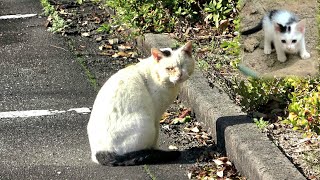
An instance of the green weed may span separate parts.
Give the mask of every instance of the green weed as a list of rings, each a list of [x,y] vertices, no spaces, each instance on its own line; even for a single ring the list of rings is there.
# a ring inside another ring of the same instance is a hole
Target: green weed
[[[42,4],[44,11],[44,13],[47,17],[48,15],[50,20],[51,19],[52,26],[48,28],[49,31],[54,32],[60,32],[64,30],[67,26],[66,22],[61,18],[55,10],[53,6],[47,1],[49,0],[41,0],[41,4]]]
[[[233,5],[236,4],[234,0],[221,0],[217,3],[213,0],[209,1],[205,1],[187,0],[183,1],[175,0],[164,0],[160,1],[152,0],[107,0],[106,5],[112,8],[117,12],[114,18],[118,24],[124,25],[124,24],[130,28],[135,28],[142,32],[172,32],[177,24],[181,23],[181,20],[187,20],[183,22],[183,25],[186,21],[191,24],[196,22],[203,21],[201,13],[206,13],[206,18],[205,20],[209,23],[219,24],[220,21],[229,16],[232,12]]]
[[[261,117],[260,119],[255,118],[253,119],[254,123],[258,126],[258,128],[263,130],[264,129],[269,125],[269,122],[267,121],[263,121],[265,120]]]
[[[275,100],[288,115],[281,118],[284,119],[282,123],[288,124],[292,125],[294,130],[300,130],[306,133],[304,135],[320,134],[320,78],[304,78],[306,79],[293,78],[287,77],[289,78],[275,79],[257,79],[249,78],[248,81],[242,81],[235,83],[234,90],[239,97],[239,102],[244,111],[259,111],[268,109],[268,103]],[[274,109],[270,108],[268,112],[263,112],[269,114]]]
[[[207,16],[205,17],[205,21],[212,21],[216,28],[218,28],[220,25],[220,21],[225,19],[229,16],[233,9],[235,4],[235,1],[233,0],[211,0],[210,2],[205,4],[204,7],[204,12],[207,13]]]
[[[78,59],[78,61],[82,67],[84,69],[90,83],[96,91],[99,89],[98,83],[95,77],[90,71],[87,67],[85,63],[83,58],[81,57],[76,58]]]
[[[150,177],[152,180],[156,180],[156,176],[155,178],[154,174],[152,174],[148,166],[146,165],[143,166],[143,167],[146,172]]]
[[[102,33],[110,33],[111,31],[111,26],[108,24],[103,24],[95,31]]]
[[[208,71],[209,67],[209,65],[207,61],[199,59],[197,62],[198,63],[198,67],[202,70],[204,71]]]

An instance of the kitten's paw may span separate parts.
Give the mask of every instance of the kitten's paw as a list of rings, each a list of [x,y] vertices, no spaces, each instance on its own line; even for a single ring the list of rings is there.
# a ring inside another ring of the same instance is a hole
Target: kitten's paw
[[[306,59],[310,58],[310,53],[309,53],[306,51],[302,53],[301,52],[300,56],[302,59]]]
[[[287,57],[285,56],[278,56],[277,59],[281,62],[285,62],[287,59]]]
[[[264,48],[264,54],[271,54],[272,50],[271,48]]]

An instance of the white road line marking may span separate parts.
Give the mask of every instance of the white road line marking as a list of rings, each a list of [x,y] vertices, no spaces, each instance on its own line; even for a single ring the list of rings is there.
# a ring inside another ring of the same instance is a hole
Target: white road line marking
[[[90,108],[82,107],[84,108],[72,108],[68,110],[64,111],[54,110],[34,110],[20,111],[16,111],[0,112],[0,119],[3,118],[10,118],[27,117],[32,117],[43,116],[47,116],[64,113],[72,111],[75,111],[76,113],[83,114],[87,114],[91,112]]]
[[[3,19],[1,20],[10,19],[14,19],[27,18],[36,16],[38,14],[16,14],[14,15],[6,15],[0,16],[0,20]]]

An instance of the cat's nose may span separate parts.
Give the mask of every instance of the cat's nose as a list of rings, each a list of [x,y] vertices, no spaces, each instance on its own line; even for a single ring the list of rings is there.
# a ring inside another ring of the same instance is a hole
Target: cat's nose
[[[294,48],[293,46],[289,46],[288,49],[289,50],[291,51],[295,49]]]

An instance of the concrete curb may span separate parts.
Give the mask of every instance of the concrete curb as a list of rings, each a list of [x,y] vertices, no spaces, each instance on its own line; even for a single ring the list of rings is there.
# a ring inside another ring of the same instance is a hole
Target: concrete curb
[[[184,103],[192,108],[199,121],[203,122],[212,134],[218,146],[224,150],[240,172],[249,179],[256,180],[286,180],[284,179],[297,180],[306,179],[288,159],[265,135],[261,133],[259,129],[253,124],[251,119],[241,112],[240,107],[236,106],[225,93],[221,92],[218,88],[210,88],[207,82],[198,69],[197,69],[190,79],[184,84],[181,90],[180,97]],[[145,37],[138,40],[137,44],[139,49],[146,56],[150,56],[150,47],[168,47],[172,46],[172,40],[169,36],[163,35],[157,35],[147,34]]]

